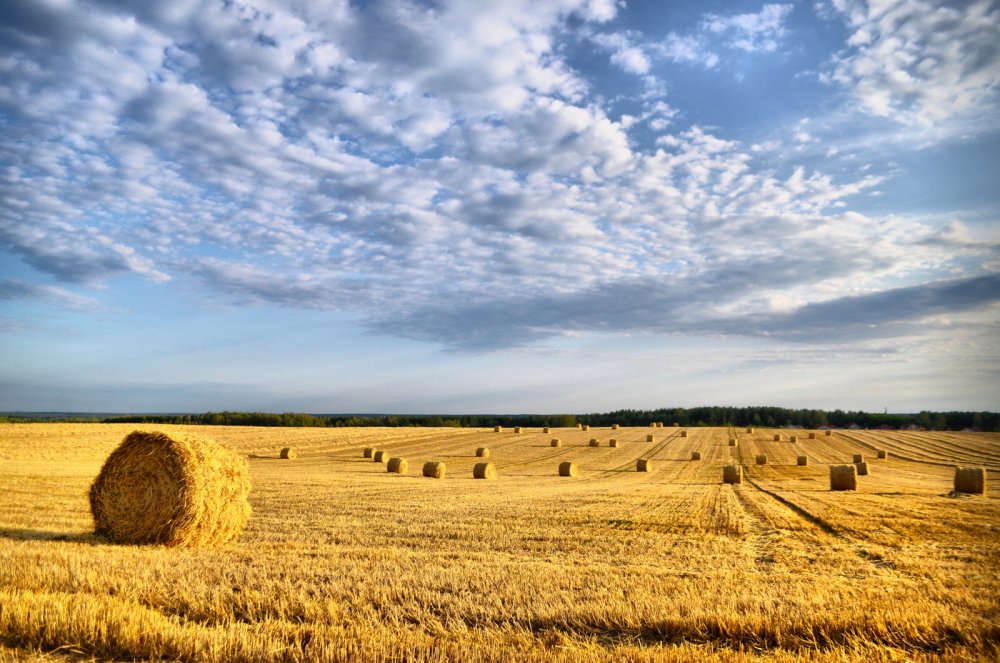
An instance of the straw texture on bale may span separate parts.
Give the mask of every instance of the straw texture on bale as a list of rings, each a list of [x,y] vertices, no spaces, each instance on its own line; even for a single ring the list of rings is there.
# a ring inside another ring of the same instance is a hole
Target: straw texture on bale
[[[685,438],[688,437],[688,431],[684,430],[682,431],[680,431],[680,436],[681,438]]]
[[[887,459],[889,453],[885,450],[879,449],[881,450],[877,450],[877,458],[880,459]]]
[[[754,433],[754,429],[749,427],[745,429],[747,434],[751,434]]]
[[[583,430],[583,424],[579,424],[578,422],[577,427],[578,430]]]
[[[368,447],[369,448],[364,448],[363,453],[363,457],[366,458],[372,458],[376,450],[374,448]]]
[[[425,477],[440,479],[444,478],[446,473],[446,467],[444,462],[434,461],[428,461],[423,466],[422,474]]]
[[[738,446],[738,442],[736,438],[730,438],[727,446],[734,447]]]
[[[794,436],[790,436],[789,441],[792,443],[794,443],[798,441],[798,440],[797,436],[793,435]]]
[[[808,466],[808,457],[803,455],[797,457],[797,465],[800,466]]]
[[[186,435],[136,431],[129,434],[108,457],[90,489],[89,497],[96,532],[115,542],[134,544],[162,544],[168,546],[190,546],[220,544],[234,540],[243,529],[251,511],[247,498],[250,482],[246,460],[209,439]]]
[[[560,439],[556,438],[557,439],[552,439],[550,442],[550,446],[553,447],[561,447],[562,443]]]
[[[389,456],[387,451],[377,450],[373,456],[373,461],[379,463],[385,463],[389,460]]]
[[[614,430],[619,430],[620,428],[619,424],[612,424],[611,429]]]
[[[544,433],[542,434],[549,434],[550,432],[550,427],[544,427],[542,432]]]
[[[514,433],[517,434],[521,434],[523,429],[521,428],[523,427],[515,427],[514,429]]]
[[[658,427],[657,423],[655,422],[651,422],[649,425],[649,427],[655,428]]]
[[[485,463],[478,463],[474,466],[473,477],[476,479],[487,479],[485,480],[495,479],[497,475],[496,469],[493,463],[483,462]]]
[[[857,476],[865,476],[869,475],[869,467],[867,462],[862,461],[854,463],[854,465],[857,469]]]
[[[723,473],[723,482],[729,484],[738,484],[742,483],[742,467],[738,465],[725,465]]]
[[[773,441],[781,441],[781,435],[779,434],[774,434],[773,437]]]
[[[404,474],[408,473],[408,460],[401,458],[390,458],[387,464],[387,473]]]
[[[986,490],[987,478],[985,468],[979,467],[963,467],[959,466],[955,468],[954,483],[954,492],[959,493],[985,494]]]
[[[488,458],[490,455],[490,449],[483,447],[477,448],[475,453],[476,457],[484,458]]]
[[[293,448],[287,447],[281,449],[280,454],[280,458],[285,459],[295,459],[298,455],[297,451]]]
[[[655,440],[655,436],[651,434],[649,434],[648,436],[647,434],[646,441],[649,442],[654,442]]]
[[[832,430],[826,430],[825,432],[825,436],[832,436]]]
[[[619,441],[617,438],[613,438],[609,440],[609,446],[613,448],[615,448],[619,447]]]
[[[701,452],[699,451],[692,451],[691,456],[691,460],[694,461],[701,460]]]
[[[765,465],[767,462],[767,455],[765,454],[758,454],[756,457],[756,464],[761,465]]]
[[[502,426],[494,426],[494,431],[495,433],[499,433],[502,432],[503,428]]]
[[[599,447],[600,443],[598,439],[596,438],[592,438],[589,442],[589,446],[594,447]]]
[[[638,459],[636,465],[636,472],[652,472],[653,466],[652,459]]]
[[[565,461],[559,464],[559,476],[566,477],[577,477],[579,472],[577,465],[571,461]]]
[[[857,463],[864,462],[864,455],[862,454],[853,454],[852,462]]]
[[[588,425],[583,425],[581,428],[582,431],[588,431],[590,430],[590,426]]]
[[[816,439],[816,435],[814,432],[810,432],[808,435],[808,439],[812,440]]]
[[[857,469],[855,465],[830,465],[830,490],[857,490]]]

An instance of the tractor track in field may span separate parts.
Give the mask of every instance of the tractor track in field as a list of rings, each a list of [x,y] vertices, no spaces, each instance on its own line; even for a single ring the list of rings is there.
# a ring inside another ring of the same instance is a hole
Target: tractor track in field
[[[905,461],[941,467],[954,467],[956,463],[952,462],[950,463],[933,460],[917,458],[890,450],[890,452],[894,458]],[[879,448],[873,444],[856,436],[838,431],[837,434],[847,440],[872,452],[877,452]]]

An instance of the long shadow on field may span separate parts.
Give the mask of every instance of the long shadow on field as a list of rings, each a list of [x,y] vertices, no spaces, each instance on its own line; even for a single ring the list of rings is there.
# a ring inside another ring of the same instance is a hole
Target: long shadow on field
[[[31,541],[43,541],[64,542],[85,543],[91,545],[96,545],[104,543],[103,539],[92,532],[80,533],[73,533],[39,530],[8,528],[0,528],[0,538],[12,540]]]

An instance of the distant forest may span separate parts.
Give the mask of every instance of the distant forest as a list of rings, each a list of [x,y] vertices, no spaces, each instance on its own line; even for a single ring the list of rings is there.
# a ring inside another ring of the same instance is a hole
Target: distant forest
[[[626,426],[645,426],[652,422],[663,422],[666,427],[676,423],[682,426],[746,426],[818,428],[823,427],[846,428],[850,427],[902,429],[912,426],[933,430],[954,430],[973,429],[1000,433],[1000,412],[921,412],[914,414],[890,414],[835,410],[791,409],[776,407],[698,407],[693,408],[667,408],[652,410],[621,410],[605,413],[536,415],[317,415],[304,413],[214,412],[195,414],[126,415],[104,417],[70,416],[58,418],[26,415],[9,415],[0,417],[0,421],[12,422],[33,421],[64,421],[110,423],[142,423],[290,427],[359,427],[370,426],[471,427],[476,428],[496,426],[571,427],[581,423],[597,426],[609,426],[614,423]]]

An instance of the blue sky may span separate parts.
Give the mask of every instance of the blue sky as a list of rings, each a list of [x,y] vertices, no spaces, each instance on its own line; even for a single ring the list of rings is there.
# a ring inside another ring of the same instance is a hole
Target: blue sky
[[[253,1],[12,0],[0,7],[0,409],[93,411],[552,412],[725,404],[905,411],[1000,408],[1000,3],[830,0],[785,3],[576,0],[308,2]]]

